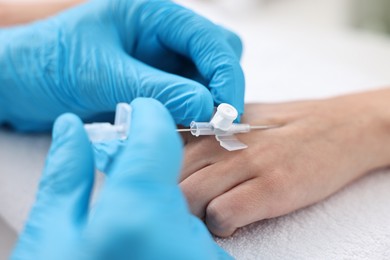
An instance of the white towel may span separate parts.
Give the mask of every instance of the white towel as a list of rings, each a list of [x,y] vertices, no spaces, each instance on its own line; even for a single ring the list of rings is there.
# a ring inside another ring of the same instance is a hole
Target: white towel
[[[267,220],[253,224],[240,230],[230,238],[217,240],[225,249],[238,259],[390,259],[390,170],[372,174],[348,186],[344,189],[326,200],[313,206],[309,207],[279,218]]]

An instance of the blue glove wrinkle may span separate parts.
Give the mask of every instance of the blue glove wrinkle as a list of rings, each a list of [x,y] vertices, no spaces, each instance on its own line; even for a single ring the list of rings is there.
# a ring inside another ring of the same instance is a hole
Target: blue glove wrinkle
[[[139,62],[138,67],[138,81],[140,85],[138,95],[144,97],[152,97],[158,100],[165,105],[171,113],[177,124],[189,125],[192,120],[198,120],[209,117],[213,108],[212,98],[210,92],[202,85],[194,81],[153,68]],[[191,105],[186,105],[187,102]]]
[[[56,102],[62,104],[67,103],[62,91],[52,91],[57,89],[59,85],[59,73],[61,49],[57,41],[58,35],[58,31],[53,23],[45,22],[41,22],[26,26],[18,27],[11,29],[5,29],[4,31],[7,37],[1,37],[2,47],[0,65],[4,69],[0,75],[0,82],[3,82],[1,90],[1,95],[4,103],[8,104],[8,119],[11,124],[19,130],[34,130],[39,131],[51,128],[52,120],[48,120],[48,116],[54,118],[61,114],[62,110],[58,109],[59,105],[53,105],[53,102],[48,102],[45,100],[56,100]],[[31,86],[42,86],[39,88],[31,88]],[[47,31],[53,31],[54,33],[47,34]],[[35,105],[30,104],[32,99]]]
[[[220,30],[220,27],[184,8],[180,8],[176,5],[170,2],[152,1],[151,3],[143,5],[142,13],[145,13],[140,24],[144,34],[148,35],[148,31],[157,32],[158,39],[169,49],[175,50],[179,53],[193,60],[203,77],[210,82],[209,87],[212,91],[216,105],[225,102],[232,104],[242,113],[244,104],[244,76],[236,53],[228,43],[225,33]]]
[[[238,59],[241,60],[243,51],[243,43],[240,37],[235,33],[231,31],[220,25],[218,26],[224,35],[227,42]]]

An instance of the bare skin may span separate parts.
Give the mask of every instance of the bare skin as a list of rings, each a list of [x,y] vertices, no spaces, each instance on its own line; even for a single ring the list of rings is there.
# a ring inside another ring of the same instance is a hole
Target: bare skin
[[[23,24],[31,22],[51,16],[63,10],[73,6],[80,3],[84,2],[84,0],[66,0],[62,1],[53,3],[45,1],[41,2],[37,1],[32,3],[22,3],[24,2],[16,3],[0,3],[0,27],[12,26],[17,25]]]
[[[339,97],[330,99],[278,104],[250,104],[246,106],[246,113],[242,121],[254,125],[273,124],[282,125],[278,128],[262,131],[255,131],[238,137],[250,147],[243,151],[229,152],[220,147],[214,137],[196,138],[186,135],[185,162],[180,185],[187,198],[193,213],[204,219],[211,232],[220,237],[230,236],[236,229],[260,220],[280,216],[322,200],[354,180],[375,169],[390,165],[390,89],[377,91]]]

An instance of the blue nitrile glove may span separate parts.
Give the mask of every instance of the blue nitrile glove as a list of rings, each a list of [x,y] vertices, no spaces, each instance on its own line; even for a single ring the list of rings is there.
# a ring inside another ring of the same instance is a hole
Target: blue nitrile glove
[[[80,119],[73,115],[67,114],[58,119],[53,130],[53,142],[40,185],[37,200],[31,212],[24,230],[12,255],[12,259],[38,259],[42,260],[81,259],[140,259],[144,260],[159,259],[232,259],[229,255],[216,245],[203,223],[190,214],[184,197],[177,184],[177,180],[182,158],[181,140],[175,131],[175,125],[168,112],[160,103],[151,99],[137,99],[132,103],[133,113],[130,138],[116,159],[111,172],[107,177],[96,203],[90,211],[89,201],[94,181],[94,167],[92,150]]]
[[[191,120],[207,121],[211,117],[214,104],[225,102],[232,104],[242,113],[244,104],[244,78],[239,62],[242,50],[241,41],[235,34],[176,4],[166,0],[92,0],[59,15],[30,25],[0,30],[0,115],[0,123],[6,121],[10,123],[19,130],[32,130],[36,131],[49,129],[56,117],[65,112],[72,112],[84,119],[96,119],[96,115],[105,112],[113,112],[117,103],[131,101],[137,97],[153,97],[165,105],[171,113],[177,124],[188,125]]]

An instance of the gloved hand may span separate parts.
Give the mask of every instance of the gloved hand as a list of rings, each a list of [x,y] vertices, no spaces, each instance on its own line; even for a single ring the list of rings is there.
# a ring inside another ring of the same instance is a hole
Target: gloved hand
[[[151,99],[137,99],[132,103],[133,113],[129,140],[117,158],[111,172],[107,177],[96,204],[89,210],[89,201],[94,181],[94,161],[91,147],[81,122],[76,116],[68,114],[60,117],[54,125],[53,142],[40,185],[36,201],[25,228],[13,253],[12,259],[144,259],[231,259],[231,257],[215,244],[202,222],[190,214],[183,196],[177,184],[177,180],[182,158],[181,142],[169,113],[161,104]],[[159,124],[158,130],[154,124]]]
[[[19,130],[31,130],[36,131],[50,129],[55,118],[65,112],[72,112],[87,120],[106,112],[113,112],[117,103],[130,101],[137,97],[153,97],[165,105],[173,116],[177,124],[188,125],[191,120],[208,121],[212,115],[214,104],[225,102],[232,104],[242,113],[244,100],[244,78],[239,62],[242,50],[241,41],[235,34],[176,4],[166,0],[92,0],[52,18],[26,26],[0,30],[0,123],[5,121],[10,123]]]

